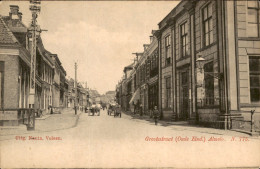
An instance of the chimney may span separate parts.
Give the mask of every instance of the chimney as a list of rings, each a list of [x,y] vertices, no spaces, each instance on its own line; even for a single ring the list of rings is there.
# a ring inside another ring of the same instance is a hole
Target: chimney
[[[87,82],[85,82],[85,88],[89,88],[87,86]]]
[[[150,42],[151,44],[153,40],[153,36],[151,34],[150,38]]]
[[[158,30],[152,30],[152,35],[154,35],[154,33]]]
[[[143,47],[144,47],[144,51],[148,49],[147,48],[149,47],[149,44],[144,44]]]
[[[15,5],[10,5],[10,10],[9,15],[11,19],[17,19],[21,21],[22,19],[22,14],[23,13],[19,12],[19,6]]]

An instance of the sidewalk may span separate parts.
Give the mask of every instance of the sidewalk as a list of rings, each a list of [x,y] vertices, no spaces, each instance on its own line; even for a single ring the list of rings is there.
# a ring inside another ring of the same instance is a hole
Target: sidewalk
[[[38,132],[46,132],[59,130],[68,129],[73,127],[77,125],[78,119],[80,115],[83,112],[79,111],[78,110],[77,115],[74,114],[76,113],[72,110],[64,110],[60,113],[62,114],[46,114],[40,118],[36,118],[35,123],[35,130],[33,131],[27,131],[26,125],[19,124],[21,125],[17,126],[1,126],[0,129],[0,136],[16,135],[21,134],[26,134]]]
[[[241,136],[248,137],[251,135],[237,131],[228,130],[211,128],[205,127],[202,126],[189,124],[187,121],[169,121],[159,120],[158,122],[158,126],[170,127],[175,130],[182,131],[191,131],[209,134],[221,135],[236,136]],[[150,116],[146,115],[141,116],[138,114],[132,114],[134,113],[127,111],[129,112],[123,112],[125,116],[126,117],[135,121],[147,123],[153,125],[155,125],[154,119],[149,117]],[[251,136],[255,138],[260,138],[259,136]]]

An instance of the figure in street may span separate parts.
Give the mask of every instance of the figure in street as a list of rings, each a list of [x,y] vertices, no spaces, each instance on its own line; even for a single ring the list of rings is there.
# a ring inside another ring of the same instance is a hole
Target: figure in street
[[[159,109],[158,111],[157,106],[154,107],[153,115],[154,113],[155,125],[157,125],[159,116]]]
[[[143,114],[143,111],[142,102],[139,107],[140,112],[140,116],[144,115]]]

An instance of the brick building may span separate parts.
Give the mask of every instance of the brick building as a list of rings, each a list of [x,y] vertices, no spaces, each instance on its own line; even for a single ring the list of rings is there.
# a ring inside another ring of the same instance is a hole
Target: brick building
[[[30,76],[30,58],[29,45],[27,35],[27,29],[22,22],[22,14],[19,10],[19,6],[10,6],[10,11],[9,16],[0,16],[0,109],[8,109],[11,111],[4,113],[1,111],[0,115],[1,117],[1,125],[18,125],[17,116],[17,108],[29,108],[29,98]]]
[[[158,106],[160,104],[158,103],[159,97],[158,93],[159,89],[158,87],[159,85],[159,67],[158,46],[158,42],[156,37],[155,36],[155,32],[157,31],[152,31],[152,35],[150,37],[150,44],[148,48],[147,49],[147,53],[148,57],[146,62],[147,66],[147,76],[148,94],[148,100],[147,98],[148,105],[147,110],[153,110],[154,108],[154,106]]]
[[[62,64],[59,59],[57,54],[52,54],[52,59],[54,63],[54,71],[53,88],[53,107],[57,107],[61,108],[65,107],[65,80],[66,72],[62,66]]]
[[[66,103],[65,98],[66,94],[66,82],[65,80],[66,72],[62,66],[57,55],[46,50],[39,34],[37,36],[36,46],[35,75],[35,96],[32,103],[30,103],[30,85],[33,85],[30,74],[31,68],[31,52],[32,40],[30,31],[22,22],[22,14],[19,10],[19,7],[11,4],[9,16],[0,16],[0,71],[0,109],[4,111],[0,111],[1,121],[1,125],[18,125],[17,113],[22,108],[29,108],[33,106],[39,111],[40,109],[44,114],[50,112],[49,106],[60,107],[66,107]]]
[[[49,106],[51,106],[53,97],[52,88],[54,70],[53,65],[54,67],[53,61],[51,57],[51,53],[44,48],[41,38],[39,37],[37,41],[36,62],[36,79],[35,83],[36,87],[36,98],[35,103],[36,109],[40,109],[45,113],[49,113]]]

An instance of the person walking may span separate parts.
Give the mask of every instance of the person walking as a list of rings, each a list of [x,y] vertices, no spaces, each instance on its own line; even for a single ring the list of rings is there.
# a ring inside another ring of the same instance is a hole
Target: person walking
[[[159,116],[159,109],[158,111],[157,106],[155,106],[154,109],[153,113],[155,121],[155,125],[157,125]]]
[[[133,114],[137,113],[136,112],[136,105],[133,101],[134,110]]]
[[[142,102],[139,107],[140,111],[140,116],[143,116],[143,111]]]

